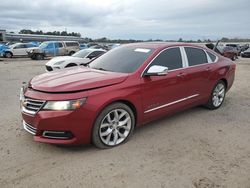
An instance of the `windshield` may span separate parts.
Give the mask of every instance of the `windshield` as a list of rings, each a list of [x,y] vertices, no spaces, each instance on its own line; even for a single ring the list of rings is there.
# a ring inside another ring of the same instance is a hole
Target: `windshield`
[[[134,47],[121,46],[111,50],[92,62],[88,67],[101,70],[105,70],[115,72],[127,73],[131,73],[137,70],[149,56],[153,53],[154,49]]]
[[[40,44],[39,48],[46,48],[49,43],[48,42],[44,42]]]
[[[85,57],[90,53],[90,50],[88,50],[84,49],[86,50],[81,50],[72,55],[74,57],[84,58]]]

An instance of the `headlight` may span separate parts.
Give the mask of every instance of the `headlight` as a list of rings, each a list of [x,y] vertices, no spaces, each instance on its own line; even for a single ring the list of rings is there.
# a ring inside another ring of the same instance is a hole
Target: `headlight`
[[[78,109],[86,102],[86,98],[84,98],[82,99],[66,101],[50,101],[46,102],[45,106],[42,108],[45,110],[59,110],[57,111],[64,110],[73,110]]]
[[[66,61],[60,61],[58,62],[57,62],[53,65],[59,65],[65,62]]]

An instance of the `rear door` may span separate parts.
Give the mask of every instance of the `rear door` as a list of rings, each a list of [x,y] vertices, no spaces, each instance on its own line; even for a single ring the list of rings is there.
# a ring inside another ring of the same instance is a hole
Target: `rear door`
[[[184,47],[184,51],[186,56],[188,67],[186,70],[187,76],[187,83],[190,89],[186,91],[191,95],[195,93],[199,95],[198,97],[201,98],[208,97],[206,96],[210,95],[211,82],[209,78],[213,71],[215,67],[215,65],[212,61],[208,54],[203,49],[195,47]]]
[[[186,97],[188,96],[186,92],[188,88],[186,84],[186,73],[182,59],[181,51],[179,47],[175,47],[173,48],[169,48],[159,53],[156,57],[145,70],[146,73],[150,67],[154,65],[158,65],[168,67],[168,74],[164,76],[152,76],[142,77],[142,99],[144,120],[149,121],[158,117],[181,107]]]
[[[61,56],[66,55],[67,51],[66,53],[66,48],[64,46],[62,42],[57,42],[56,45],[57,50],[56,51],[56,55],[60,55]]]

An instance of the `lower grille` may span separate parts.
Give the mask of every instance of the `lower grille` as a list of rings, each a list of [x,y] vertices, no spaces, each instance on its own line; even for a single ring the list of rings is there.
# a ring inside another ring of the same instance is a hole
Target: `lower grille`
[[[49,71],[53,71],[52,67],[51,66],[47,66],[46,64],[46,70]]]
[[[42,135],[43,137],[53,139],[69,139],[73,137],[72,133],[68,131],[44,131]]]
[[[37,131],[38,130],[34,127],[28,124],[24,121],[23,122],[23,127],[25,130],[33,135],[36,135]]]

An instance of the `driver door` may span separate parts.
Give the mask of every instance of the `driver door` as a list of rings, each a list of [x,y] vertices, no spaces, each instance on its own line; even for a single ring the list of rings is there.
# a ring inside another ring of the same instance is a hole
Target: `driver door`
[[[161,66],[168,67],[168,74],[161,76],[145,76],[141,78],[142,88],[142,95],[143,113],[144,119],[146,122],[156,118],[179,108],[183,105],[182,100],[187,97],[185,92],[188,88],[185,81],[186,75],[186,71],[183,67],[182,55],[179,47],[170,48],[166,49],[158,54],[158,55],[151,63],[145,71],[146,73],[151,66],[157,65]]]

